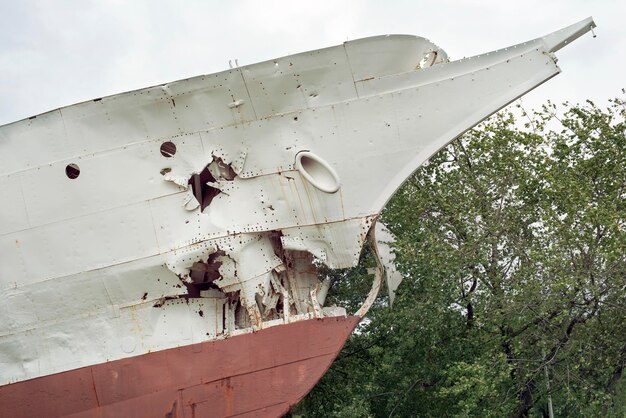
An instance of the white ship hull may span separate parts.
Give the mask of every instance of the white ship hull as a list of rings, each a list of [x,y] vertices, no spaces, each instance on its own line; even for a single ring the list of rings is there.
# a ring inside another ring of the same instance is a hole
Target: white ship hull
[[[385,36],[347,42],[342,45],[77,104],[0,127],[0,292],[0,386],[0,407],[19,417],[19,397],[12,386],[58,374],[182,347],[214,342],[312,318],[349,318],[341,308],[323,308],[326,285],[318,280],[313,257],[335,269],[356,266],[363,243],[386,202],[405,179],[441,147],[502,107],[560,72],[552,53],[594,27],[591,18],[545,37],[476,57],[450,62],[443,51],[425,39],[409,36]],[[96,415],[99,403],[82,410]],[[343,340],[326,353],[336,353]]]

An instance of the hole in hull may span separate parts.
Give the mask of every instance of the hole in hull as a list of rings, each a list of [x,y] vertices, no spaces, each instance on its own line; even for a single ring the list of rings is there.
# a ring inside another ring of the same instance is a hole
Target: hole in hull
[[[76,179],[80,174],[80,169],[77,164],[71,163],[66,166],[65,170],[66,176],[70,179]]]
[[[218,181],[233,181],[236,175],[230,164],[225,164],[220,158],[216,158],[199,173],[194,173],[189,180],[188,184],[192,187],[193,195],[200,204],[202,212],[208,206],[217,195],[221,193],[221,190],[206,183],[215,183]]]
[[[173,142],[167,141],[163,143],[162,143],[160,147],[160,151],[161,155],[167,158],[169,158],[173,157],[176,153],[177,149],[176,145]]]
[[[207,166],[199,173],[194,173],[189,180],[189,184],[191,185],[194,196],[201,206],[201,211],[203,211],[221,191],[214,187],[207,184],[209,182],[215,182],[216,180]]]

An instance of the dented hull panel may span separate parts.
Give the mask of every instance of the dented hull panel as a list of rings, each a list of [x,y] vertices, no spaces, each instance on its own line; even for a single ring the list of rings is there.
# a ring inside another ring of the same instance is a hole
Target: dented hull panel
[[[328,368],[360,319],[356,317],[335,317],[308,320],[225,339],[186,346],[96,365],[0,387],[0,403],[2,410],[17,418],[37,416],[57,417],[188,416],[227,416],[243,414],[277,416],[284,414],[311,389]]]

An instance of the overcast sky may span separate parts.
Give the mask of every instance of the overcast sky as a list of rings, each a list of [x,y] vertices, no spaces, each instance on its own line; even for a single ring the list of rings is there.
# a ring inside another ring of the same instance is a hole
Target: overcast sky
[[[418,1],[296,0],[191,1],[133,0],[92,1],[88,0],[0,0],[0,125],[81,101],[226,69],[230,60],[238,59],[240,66],[289,54],[339,44],[345,41],[373,35],[401,33],[426,37],[444,49],[453,60],[478,54],[539,37],[592,15],[598,26],[595,40],[590,33],[557,53],[562,73],[525,97],[525,107],[536,107],[546,100],[579,102],[589,98],[604,104],[608,98],[618,96],[626,85],[626,1],[538,0],[499,1],[457,0]]]

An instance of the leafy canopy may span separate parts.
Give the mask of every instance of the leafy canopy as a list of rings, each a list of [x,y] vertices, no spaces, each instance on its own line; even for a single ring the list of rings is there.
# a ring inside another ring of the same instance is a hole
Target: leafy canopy
[[[395,246],[397,267],[405,276],[392,310],[387,307],[386,297],[381,297],[357,332],[352,335],[331,369],[294,413],[312,417],[499,416],[546,416],[550,397],[556,416],[626,416],[626,378],[622,377],[626,356],[626,101],[616,98],[605,111],[588,101],[584,106],[566,104],[561,112],[551,103],[531,115],[517,108],[518,122],[511,111],[500,112],[439,152],[407,181],[386,207],[382,219],[398,239]],[[364,269],[371,260],[365,255],[360,266],[350,271],[326,272],[335,282],[328,300],[356,310],[371,282]]]

